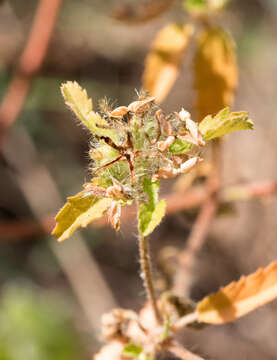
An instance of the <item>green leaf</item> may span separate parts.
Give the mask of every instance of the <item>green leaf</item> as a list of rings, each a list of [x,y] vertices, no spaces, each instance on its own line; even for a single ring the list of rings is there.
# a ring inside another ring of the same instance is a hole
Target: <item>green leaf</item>
[[[239,112],[230,112],[228,107],[219,112],[216,116],[212,117],[211,115],[206,116],[199,125],[199,129],[203,136],[204,140],[210,140],[224,135],[237,130],[242,130],[253,129],[254,125],[252,121],[248,118],[248,113],[243,111]]]
[[[93,111],[93,105],[92,100],[88,98],[86,90],[82,89],[77,82],[71,82],[69,81],[61,86],[61,91],[67,104],[81,121],[90,131],[94,135],[107,137],[111,139],[116,145],[122,145],[126,140],[123,133],[121,133],[118,129],[116,130],[106,128],[108,124],[99,114]]]
[[[67,202],[59,212],[56,217],[56,221],[57,223],[52,233],[52,234],[56,235],[58,241],[62,241],[70,237],[77,228],[81,227],[85,227],[92,221],[101,218],[113,200],[110,198],[106,198],[98,199],[85,190],[72,197],[69,197]]]
[[[148,195],[149,202],[141,204],[139,210],[138,219],[139,217],[139,229],[143,236],[148,236],[160,223],[165,214],[166,206],[166,201],[164,200],[158,202],[158,197],[159,181],[153,182],[148,179],[144,179],[143,184],[143,188],[144,192]]]
[[[138,358],[141,353],[143,350],[144,349],[140,346],[136,345],[132,343],[130,343],[124,347],[122,351],[122,355],[125,357],[136,358]]]
[[[180,139],[176,139],[173,144],[169,147],[169,151],[174,154],[184,154],[191,150],[192,146],[193,146],[191,143],[184,141]]]

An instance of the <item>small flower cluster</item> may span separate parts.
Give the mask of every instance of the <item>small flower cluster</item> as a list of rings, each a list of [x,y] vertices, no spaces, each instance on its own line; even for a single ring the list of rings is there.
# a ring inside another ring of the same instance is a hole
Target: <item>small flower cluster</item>
[[[72,197],[69,197],[67,202],[59,212],[56,218],[57,223],[53,231],[59,241],[69,238],[77,228],[87,226],[91,221],[101,218],[106,212],[113,227],[118,231],[120,224],[120,215],[122,206],[131,204],[134,200],[138,205],[138,225],[140,233],[144,236],[148,236],[159,224],[165,214],[166,202],[158,199],[159,180],[171,178],[189,172],[200,160],[200,149],[205,146],[206,142],[234,131],[246,129],[253,129],[253,123],[249,118],[247,112],[230,112],[229,108],[223,109],[214,116],[208,115],[199,123],[194,122],[188,112],[184,110],[165,115],[161,108],[155,103],[155,98],[144,93],[138,94],[138,99],[127,106],[121,106],[114,109],[105,99],[99,103],[100,113],[94,112],[92,100],[88,98],[86,90],[82,89],[77,83],[68,81],[60,87],[67,104],[85,127],[89,130],[92,136],[89,154],[92,161],[91,168],[92,178],[89,183],[84,185],[84,190]]]
[[[127,106],[121,106],[111,110],[106,100],[100,103],[102,119],[106,121],[104,125],[96,125],[102,129],[108,129],[117,133],[116,141],[107,136],[94,136],[91,143],[92,147],[89,154],[92,160],[92,173],[94,177],[90,183],[86,185],[85,189],[96,197],[106,197],[114,199],[108,211],[108,216],[113,227],[117,230],[119,226],[120,210],[123,202],[135,200],[145,200],[145,195],[142,190],[143,179],[147,178],[154,182],[160,179],[167,179],[189,171],[201,160],[196,149],[206,145],[196,123],[192,120],[190,114],[183,109],[179,113],[175,113],[165,116],[160,107],[156,105],[153,97],[142,95],[138,99]]]

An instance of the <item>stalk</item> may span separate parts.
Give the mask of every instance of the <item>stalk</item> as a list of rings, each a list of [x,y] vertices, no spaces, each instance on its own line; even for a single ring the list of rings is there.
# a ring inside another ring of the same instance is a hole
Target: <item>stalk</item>
[[[140,258],[141,276],[142,280],[143,278],[144,287],[146,291],[148,300],[150,301],[155,317],[158,323],[162,322],[161,314],[160,313],[157,305],[157,301],[154,289],[153,282],[151,266],[151,262],[149,250],[149,239],[148,237],[144,237],[139,230],[139,254]]]

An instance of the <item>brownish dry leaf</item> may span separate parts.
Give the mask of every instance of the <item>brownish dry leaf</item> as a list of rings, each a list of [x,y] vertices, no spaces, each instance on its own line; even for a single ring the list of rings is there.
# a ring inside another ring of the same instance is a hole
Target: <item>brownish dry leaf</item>
[[[240,317],[273,300],[277,297],[277,262],[274,262],[263,269],[259,269],[254,273],[246,277],[244,276],[237,282],[233,282],[226,286],[220,289],[217,293],[209,295],[199,302],[197,308],[198,320],[202,322],[213,324],[220,324],[233,321]]]
[[[209,114],[214,114],[224,108],[233,104],[234,94],[238,81],[238,71],[237,67],[235,45],[233,39],[227,32],[220,28],[212,28],[202,32],[199,37],[194,62],[194,71],[196,95],[196,108],[198,113],[199,121]]]
[[[182,62],[184,53],[187,47],[194,30],[193,26],[191,24],[187,24],[180,26],[176,24],[169,24],[161,29],[153,43],[152,48],[145,62],[145,69],[143,75],[143,88],[149,91],[150,95],[155,97],[156,102],[160,103],[164,100],[174,83],[178,75],[180,66]]]

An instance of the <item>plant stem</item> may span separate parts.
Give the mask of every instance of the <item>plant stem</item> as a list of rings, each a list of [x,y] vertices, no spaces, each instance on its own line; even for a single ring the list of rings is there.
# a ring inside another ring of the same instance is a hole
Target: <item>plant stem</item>
[[[139,230],[139,251],[141,271],[141,275],[147,295],[148,299],[150,302],[157,322],[161,324],[162,320],[157,304],[157,301],[154,289],[152,276],[151,263],[150,255],[149,250],[149,244],[148,237],[144,237]]]

